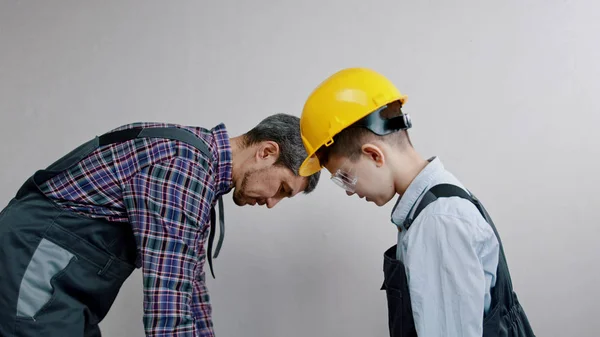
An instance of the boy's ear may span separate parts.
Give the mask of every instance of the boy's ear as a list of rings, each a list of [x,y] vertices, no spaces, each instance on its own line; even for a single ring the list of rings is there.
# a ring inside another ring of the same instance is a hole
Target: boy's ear
[[[385,155],[384,155],[382,150],[376,145],[369,143],[362,145],[361,149],[363,153],[364,154],[370,159],[374,162],[377,167],[382,167],[385,163]]]

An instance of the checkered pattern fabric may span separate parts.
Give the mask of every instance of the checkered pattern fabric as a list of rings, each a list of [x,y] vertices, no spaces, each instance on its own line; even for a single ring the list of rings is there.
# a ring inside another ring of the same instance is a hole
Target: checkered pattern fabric
[[[206,258],[205,244],[210,228],[210,210],[221,195],[230,191],[232,184],[231,146],[225,126],[221,124],[210,130],[163,123],[135,123],[123,126],[113,131],[137,127],[169,127],[186,129],[205,141],[212,155],[208,157],[192,146],[178,141],[153,138],[143,138],[101,147],[74,166],[51,179],[41,186],[43,192],[63,207],[86,216],[131,224],[136,237],[139,252],[138,267],[142,268],[144,283],[144,324],[147,336],[176,336],[213,337],[210,300],[205,283],[204,263]],[[209,163],[207,170],[201,163],[205,161]]]

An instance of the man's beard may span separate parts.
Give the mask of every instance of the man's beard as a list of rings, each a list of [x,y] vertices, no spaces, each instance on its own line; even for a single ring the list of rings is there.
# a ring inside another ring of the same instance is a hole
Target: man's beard
[[[243,206],[247,203],[244,200],[243,192],[245,191],[247,185],[248,177],[250,173],[251,172],[246,172],[244,175],[240,188],[236,188],[233,194],[233,199],[234,203],[238,206]]]

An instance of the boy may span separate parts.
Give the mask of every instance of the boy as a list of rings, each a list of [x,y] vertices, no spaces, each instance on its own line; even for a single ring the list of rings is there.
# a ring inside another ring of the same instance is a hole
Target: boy
[[[392,212],[392,221],[398,228],[398,243],[384,253],[384,288],[387,293],[390,335],[394,337],[403,336],[437,337],[496,336],[535,336],[514,292],[500,241],[492,222],[482,206],[443,165],[439,158],[424,159],[414,150],[407,131],[411,126],[410,117],[401,111],[406,99],[387,78],[371,70],[362,68],[352,68],[340,71],[327,79],[314,90],[305,104],[300,122],[302,139],[308,155],[300,170],[300,174],[307,176],[325,167],[332,173],[332,180],[345,189],[348,195],[355,194],[381,207],[393,199],[396,194],[400,196]]]

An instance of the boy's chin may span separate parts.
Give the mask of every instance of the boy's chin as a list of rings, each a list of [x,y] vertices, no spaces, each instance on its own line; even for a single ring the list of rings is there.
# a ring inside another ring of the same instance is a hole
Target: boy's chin
[[[372,201],[375,204],[380,207],[384,206],[394,198],[394,196],[393,196],[389,198],[379,198]]]

